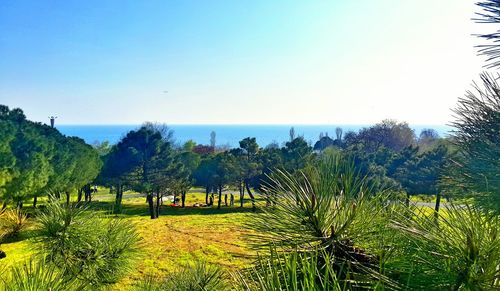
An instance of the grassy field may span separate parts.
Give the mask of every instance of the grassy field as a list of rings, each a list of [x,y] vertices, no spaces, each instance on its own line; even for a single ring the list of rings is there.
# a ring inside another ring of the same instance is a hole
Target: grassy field
[[[209,263],[218,264],[231,272],[250,265],[253,261],[252,256],[256,254],[245,244],[244,236],[248,231],[243,226],[244,221],[251,220],[254,214],[251,210],[251,205],[249,200],[244,208],[234,207],[225,207],[218,209],[210,207],[191,207],[194,203],[204,202],[205,193],[188,193],[186,201],[186,208],[163,206],[160,217],[154,220],[150,220],[145,198],[132,194],[125,195],[123,202],[123,212],[120,216],[134,224],[142,239],[135,269],[130,275],[122,280],[114,289],[125,290],[146,275],[161,276],[177,270],[182,266],[197,260],[203,260]],[[37,245],[29,238],[32,232],[33,224],[23,233],[19,239],[2,244],[0,247],[8,256],[0,261],[2,268],[22,262],[30,257],[36,251]],[[105,194],[96,195],[91,208],[103,213],[112,208],[114,195]]]

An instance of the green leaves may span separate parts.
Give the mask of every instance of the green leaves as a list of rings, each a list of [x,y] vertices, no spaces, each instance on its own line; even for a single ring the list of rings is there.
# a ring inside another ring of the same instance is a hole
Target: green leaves
[[[12,201],[21,206],[25,200],[33,197],[50,194],[55,194],[80,188],[84,185],[94,180],[100,169],[101,163],[96,151],[79,138],[69,138],[60,134],[57,130],[44,125],[26,120],[24,115],[20,109],[9,110],[7,106],[1,106],[0,119],[0,198],[5,201]]]
[[[78,206],[67,205],[63,206],[58,200],[49,202],[46,211],[40,213],[38,219],[39,226],[37,240],[42,245],[41,254],[46,256],[46,260],[61,269],[68,276],[90,284],[96,286],[115,282],[130,270],[134,257],[137,253],[137,243],[139,239],[133,224],[128,223],[121,219],[106,217],[101,217]]]
[[[301,172],[296,176],[283,171],[278,171],[271,176],[271,183],[265,187],[265,194],[271,202],[271,207],[263,208],[261,212],[249,226],[257,231],[251,237],[256,247],[275,245],[284,250],[294,250],[307,253],[323,250],[331,260],[326,263],[326,257],[321,258],[320,265],[331,264],[340,280],[344,280],[353,275],[358,280],[382,280],[383,276],[377,272],[378,264],[376,253],[371,253],[370,247],[377,238],[379,231],[386,225],[383,213],[384,208],[379,197],[374,197],[367,184],[365,177],[359,176],[353,167],[352,163],[337,155],[323,157],[316,166]]]
[[[491,290],[500,288],[500,271],[498,267],[500,263],[500,217],[492,212],[485,212],[475,207],[469,206],[452,206],[439,213],[437,219],[417,208],[405,212],[392,223],[392,227],[402,235],[399,241],[395,241],[395,246],[399,251],[393,255],[391,267],[404,277],[408,288],[467,290]]]
[[[482,85],[474,84],[474,91],[468,91],[464,98],[460,98],[455,112],[457,119],[452,125],[456,128],[454,135],[454,141],[459,151],[454,164],[459,169],[453,169],[446,180],[449,186],[453,186],[457,192],[477,193],[476,198],[483,206],[496,211],[500,214],[500,89],[500,85],[497,80],[498,75],[483,73],[481,75]]]

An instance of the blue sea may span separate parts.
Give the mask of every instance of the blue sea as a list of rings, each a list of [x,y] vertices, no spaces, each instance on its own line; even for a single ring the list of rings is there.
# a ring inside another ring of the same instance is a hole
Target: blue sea
[[[303,136],[305,140],[313,144],[318,140],[320,133],[328,133],[329,136],[334,137],[336,128],[341,127],[344,133],[348,131],[356,131],[369,125],[169,125],[168,127],[174,131],[174,138],[177,144],[181,144],[189,140],[192,140],[199,144],[209,144],[210,140],[210,135],[213,130],[216,134],[216,145],[221,146],[237,147],[239,141],[246,137],[256,137],[257,141],[260,146],[265,146],[271,143],[275,142],[281,145],[289,140],[289,130],[293,126],[295,130],[296,136]],[[140,125],[56,125],[56,128],[62,133],[69,136],[76,136],[81,138],[90,144],[107,141],[113,144],[118,142],[128,131],[136,129]],[[441,125],[417,125],[412,127],[417,135],[425,128],[433,128],[442,136],[447,135],[451,129],[450,127]]]

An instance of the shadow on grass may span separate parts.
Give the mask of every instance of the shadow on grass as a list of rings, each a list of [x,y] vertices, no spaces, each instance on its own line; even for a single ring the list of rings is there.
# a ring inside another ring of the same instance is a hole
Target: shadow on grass
[[[1,240],[0,239],[0,244],[7,244],[14,243],[30,239],[34,238],[37,234],[36,230],[32,229],[23,229],[19,234],[11,236],[6,237]]]
[[[216,215],[234,213],[250,213],[254,212],[251,207],[230,207],[222,206],[218,210],[217,206],[209,207],[197,207],[187,206],[184,208],[161,205],[160,216],[200,215]],[[122,210],[120,215],[129,216],[150,216],[148,206],[145,202],[143,205],[139,204],[125,204],[122,205]],[[89,209],[111,213],[113,212],[114,205],[114,201],[95,201],[88,205]],[[255,212],[259,212],[258,208]]]

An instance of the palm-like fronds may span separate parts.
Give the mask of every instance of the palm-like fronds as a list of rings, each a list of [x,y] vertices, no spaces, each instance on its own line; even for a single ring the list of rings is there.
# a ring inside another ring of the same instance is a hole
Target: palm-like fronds
[[[479,54],[487,56],[488,68],[498,68],[500,65],[500,44],[499,46],[500,38],[500,30],[497,30],[490,33],[486,33],[480,34],[478,36],[492,43],[489,44],[479,45]],[[477,4],[482,10],[482,12],[476,13],[479,17],[474,20],[479,23],[490,24],[500,24],[500,0],[484,0],[477,3]]]
[[[320,267],[319,261],[325,259],[330,262],[330,255],[323,250],[320,257],[318,252],[306,253],[300,253],[296,251],[288,253],[278,252],[275,248],[271,248],[270,257],[266,258],[259,257],[256,266],[249,269],[243,272],[236,274],[236,278],[243,290],[279,291],[284,290],[290,291],[294,290],[325,290],[338,291],[345,290],[347,285],[344,281],[343,285],[336,277],[336,270],[333,269],[331,264],[327,264],[323,267]]]
[[[134,225],[119,219],[101,217],[95,213],[88,212],[85,208],[69,205],[63,205],[56,200],[49,203],[45,212],[40,213],[38,219],[39,227],[37,239],[42,246],[40,253],[46,256],[47,261],[64,270],[66,275],[77,278],[94,286],[98,286],[115,282],[131,269],[131,265],[137,252],[137,243],[139,239],[135,229]]]
[[[393,266],[398,266],[401,271],[407,273],[405,280],[409,288],[465,290],[487,290],[500,289],[500,223],[499,216],[491,212],[485,212],[471,206],[459,207],[453,205],[439,213],[438,220],[433,216],[423,212],[417,208],[393,222],[393,227],[402,233],[399,247],[401,251],[394,259]]]
[[[334,264],[340,279],[346,279],[347,274],[363,274],[363,280],[385,280],[384,276],[378,273],[379,259],[375,253],[370,252],[370,247],[384,225],[384,205],[371,192],[364,177],[357,174],[352,163],[337,155],[324,158],[319,163],[317,167],[301,172],[299,176],[295,176],[286,172],[278,171],[269,178],[271,182],[264,190],[273,207],[264,208],[261,213],[248,225],[257,231],[250,237],[257,246],[266,246],[273,244],[291,250],[295,249],[301,252],[315,251],[322,248],[333,259],[329,261],[323,260],[322,264]]]
[[[465,97],[459,99],[458,106],[454,111],[456,116],[456,121],[451,124],[456,128],[453,140],[459,150],[459,156],[455,159],[455,164],[451,169],[453,173],[443,179],[444,184],[466,193],[476,192],[481,194],[475,196],[482,205],[490,209],[496,209],[500,214],[500,95],[500,85],[498,81],[499,75],[485,73],[481,75],[482,84],[474,84],[474,90],[468,91]]]
[[[6,239],[18,236],[21,231],[27,226],[27,215],[19,209],[10,209],[0,213],[0,242],[5,239]]]
[[[9,291],[14,291],[23,290],[27,291],[50,290],[56,291],[61,290],[78,290],[81,286],[77,286],[74,280],[68,280],[55,266],[44,263],[44,259],[39,261],[31,258],[28,261],[18,266],[12,267],[8,273],[8,279],[5,274],[2,280],[3,283],[2,290]]]
[[[210,265],[203,261],[196,261],[194,265],[189,265],[182,268],[177,272],[172,273],[163,278],[148,276],[135,287],[136,290],[151,291],[169,290],[174,291],[213,291],[226,290],[226,286],[225,282],[226,276],[224,271],[218,266],[214,265]]]

